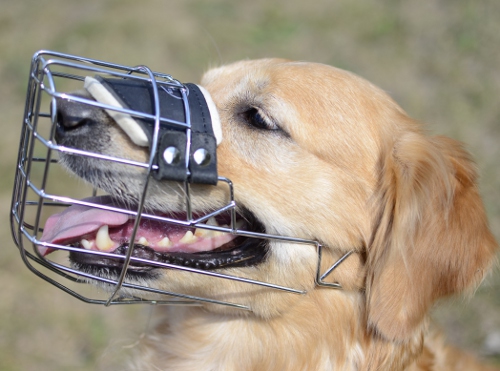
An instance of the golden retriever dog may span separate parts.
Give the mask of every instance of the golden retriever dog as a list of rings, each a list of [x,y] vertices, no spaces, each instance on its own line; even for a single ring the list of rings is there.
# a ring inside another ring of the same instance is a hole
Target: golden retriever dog
[[[310,371],[489,370],[470,356],[446,344],[429,323],[428,312],[439,299],[455,294],[474,292],[494,262],[497,244],[489,229],[482,201],[478,192],[476,168],[461,144],[451,139],[427,134],[420,123],[409,117],[385,92],[354,74],[325,65],[274,59],[238,62],[208,71],[200,83],[211,94],[220,116],[224,139],[217,149],[218,173],[234,182],[234,197],[245,229],[319,242],[323,246],[321,268],[323,272],[347,252],[353,251],[326,279],[341,286],[340,290],[318,285],[315,280],[318,258],[316,246],[272,239],[256,245],[243,237],[233,240],[234,254],[246,259],[245,249],[253,249],[248,264],[206,265],[207,259],[216,259],[223,249],[183,257],[202,269],[285,285],[306,292],[301,295],[230,280],[215,281],[203,274],[188,274],[171,269],[136,270],[138,279],[148,287],[248,305],[250,311],[210,303],[199,306],[170,306],[158,308],[159,324],[144,337],[134,366],[136,370],[274,371],[279,370]],[[148,160],[149,151],[135,144],[105,112],[95,108],[80,109],[61,101],[57,140],[63,145],[143,162]],[[62,162],[73,172],[121,201],[132,204],[140,198],[145,169],[81,157],[62,155]],[[152,180],[144,208],[174,215],[183,209],[184,196],[177,183]],[[192,185],[191,200],[195,214],[214,210],[228,203],[228,185]],[[113,269],[72,254],[76,265],[103,276],[113,275]],[[85,117],[76,124],[64,121],[65,110]]]

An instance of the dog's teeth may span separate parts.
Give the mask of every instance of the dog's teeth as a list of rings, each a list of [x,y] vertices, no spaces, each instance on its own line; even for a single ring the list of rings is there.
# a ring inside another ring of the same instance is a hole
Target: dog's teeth
[[[216,221],[215,217],[210,217],[205,224],[212,226],[219,226],[218,222]]]
[[[194,233],[195,238],[196,237],[203,238],[211,238],[219,236],[225,233],[223,232],[201,228],[197,228]],[[216,217],[210,217],[205,223],[206,225],[219,227],[219,225],[215,218]]]
[[[157,246],[162,247],[169,247],[173,244],[172,243],[168,237],[165,237],[157,243]]]
[[[194,236],[200,238],[207,238],[212,237],[212,233],[213,231],[205,229],[199,228],[198,227],[195,231]]]
[[[181,238],[179,242],[186,244],[192,243],[196,241],[197,239],[196,235],[195,237],[192,231],[187,231],[185,235]]]
[[[195,231],[194,236],[200,238],[212,238],[217,237],[225,233],[226,232],[220,232],[220,231],[197,228]]]
[[[223,235],[227,233],[226,232],[218,231],[212,231],[212,233],[211,237],[218,237]]]
[[[82,239],[80,242],[81,246],[85,249],[87,250],[91,250],[93,243],[85,239]]]
[[[146,246],[149,246],[149,243],[145,237],[142,237],[138,240],[138,244]]]
[[[242,219],[238,220],[237,220],[235,224],[235,229],[241,229],[241,228],[245,223],[246,222]]]
[[[114,246],[114,242],[110,239],[108,226],[104,224],[98,231],[96,237],[96,244],[97,248],[101,251],[108,251]]]
[[[219,237],[227,233],[228,232],[225,232],[217,230],[213,230],[212,232],[211,230],[211,237]],[[224,224],[219,227],[223,228],[230,229],[228,225],[226,224]]]

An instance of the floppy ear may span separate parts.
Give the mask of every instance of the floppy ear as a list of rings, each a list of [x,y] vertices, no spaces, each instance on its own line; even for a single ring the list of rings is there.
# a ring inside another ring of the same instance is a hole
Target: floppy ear
[[[480,283],[493,260],[497,245],[488,227],[483,205],[477,190],[475,168],[468,154],[458,142],[442,137],[426,137],[420,133],[410,132],[400,137],[382,161],[381,172],[378,225],[368,249],[367,264],[367,310],[368,326],[383,337],[390,340],[406,340],[418,329],[430,307],[438,298],[476,287]]]

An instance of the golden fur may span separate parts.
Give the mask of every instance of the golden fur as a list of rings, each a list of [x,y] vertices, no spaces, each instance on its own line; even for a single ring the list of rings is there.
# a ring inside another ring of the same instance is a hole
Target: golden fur
[[[213,305],[200,308],[171,307],[158,309],[159,323],[155,330],[145,336],[135,367],[139,370],[195,370],[230,371],[301,370],[305,371],[488,370],[471,357],[445,344],[439,335],[428,328],[427,314],[438,298],[474,290],[481,281],[493,262],[497,245],[489,229],[477,187],[475,167],[462,145],[448,138],[429,136],[383,91],[353,74],[325,65],[277,60],[242,61],[209,71],[201,82],[211,94],[220,113],[224,138],[217,152],[219,174],[233,180],[236,202],[250,210],[264,225],[268,233],[318,240],[326,247],[324,269],[350,249],[355,251],[327,280],[341,283],[343,290],[316,287],[314,280],[317,259],[314,247],[275,241],[270,242],[268,259],[255,267],[225,269],[229,272],[307,290],[305,295],[290,294],[224,280],[216,285],[206,277],[165,270],[161,279],[149,282],[149,286],[243,303],[254,309],[251,313]],[[226,187],[193,186],[193,206],[199,210],[210,210],[227,202]],[[147,207],[174,210],[182,204],[182,196],[170,188],[154,181]],[[144,161],[147,153],[130,142],[111,122],[107,129],[120,143],[107,145],[106,153]],[[244,113],[253,107],[281,130],[255,129],[245,122]],[[134,190],[134,170],[127,169],[130,189]],[[117,187],[110,184],[103,187],[112,193]]]

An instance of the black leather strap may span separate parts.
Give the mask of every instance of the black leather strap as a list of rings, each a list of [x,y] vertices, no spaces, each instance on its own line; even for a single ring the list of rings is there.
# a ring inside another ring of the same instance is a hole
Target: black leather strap
[[[160,103],[160,114],[161,118],[158,150],[154,157],[159,169],[153,173],[154,177],[159,180],[187,181],[193,183],[216,184],[218,176],[216,162],[216,141],[212,127],[212,123],[209,109],[203,94],[196,84],[184,84],[187,90],[191,127],[191,145],[189,153],[189,166],[186,172],[186,157],[187,133],[186,129],[168,122],[167,120],[186,123],[185,109],[182,97],[178,88],[169,88],[164,85],[158,85],[158,91]],[[121,104],[124,108],[143,113],[154,115],[154,97],[152,85],[147,81],[132,79],[104,78],[99,76],[95,77]],[[138,117],[134,117],[147,136],[150,144],[152,141],[154,120]],[[168,148],[170,161],[167,162],[164,157],[164,153]]]

